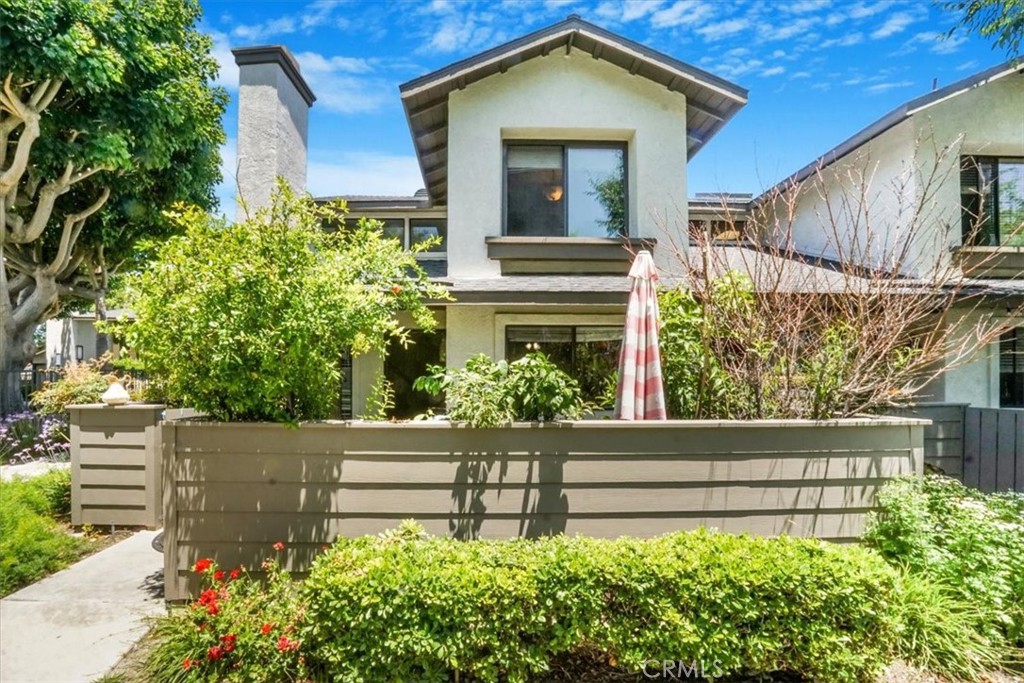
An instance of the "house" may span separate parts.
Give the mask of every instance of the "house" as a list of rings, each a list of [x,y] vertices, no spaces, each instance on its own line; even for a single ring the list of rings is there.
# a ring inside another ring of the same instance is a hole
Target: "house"
[[[455,300],[435,306],[440,329],[432,335],[413,332],[413,346],[392,348],[386,358],[357,356],[345,381],[357,416],[381,372],[396,386],[396,415],[409,416],[430,407],[429,398],[411,391],[411,382],[431,362],[460,366],[475,353],[510,359],[540,348],[578,379],[589,398],[600,397],[615,371],[629,285],[626,275],[633,251],[646,246],[666,273],[672,268],[671,250],[658,248],[658,242],[685,243],[688,228],[687,163],[747,101],[746,89],[572,16],[561,22],[403,84],[400,92],[426,188],[408,197],[346,197],[352,217],[369,216],[383,221],[385,233],[410,244],[436,235],[441,244],[421,257],[425,269],[447,285]],[[240,194],[248,208],[266,203],[275,175],[304,188],[308,109],[315,99],[289,52],[283,46],[235,49],[240,72],[238,149]]]
[[[45,326],[45,367],[58,368],[71,364],[90,361],[98,358],[96,321],[95,312],[70,312],[65,317],[49,319]],[[132,319],[132,312],[119,309],[112,309],[107,312],[108,320]],[[120,354],[120,345],[111,339],[109,350],[115,358]]]
[[[888,268],[887,258],[899,251],[898,267],[909,277],[927,278],[933,268],[958,267],[984,297],[965,304],[958,324],[970,328],[980,317],[1016,315],[1024,298],[1024,133],[1024,61],[1002,64],[911,100],[861,130],[752,202],[752,211],[765,211],[762,220],[778,220],[790,226],[789,238],[796,251],[811,258],[856,263],[871,268]],[[976,407],[1024,407],[1024,327],[1015,327],[996,342],[980,350],[971,362],[955,366],[926,389],[925,401],[971,404]],[[780,199],[782,190],[796,189],[797,203],[790,205]],[[1007,324],[1024,326],[1024,320],[1010,319]],[[958,325],[952,324],[948,332],[955,335]]]

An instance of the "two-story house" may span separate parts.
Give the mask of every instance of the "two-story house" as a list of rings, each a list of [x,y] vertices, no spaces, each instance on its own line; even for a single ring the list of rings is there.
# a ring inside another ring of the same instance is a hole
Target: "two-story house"
[[[436,235],[442,242],[421,261],[430,274],[446,284],[455,300],[435,306],[440,329],[432,334],[415,334],[412,347],[393,347],[386,357],[355,357],[348,378],[352,409],[358,416],[376,377],[383,373],[396,387],[396,414],[407,417],[428,407],[428,398],[413,392],[410,385],[429,362],[460,366],[475,353],[510,359],[541,349],[580,381],[591,399],[601,395],[615,371],[629,285],[626,275],[634,250],[649,247],[663,271],[671,273],[672,255],[657,242],[684,244],[688,225],[687,162],[747,101],[746,89],[572,16],[566,20],[403,84],[399,90],[426,188],[409,197],[346,197],[352,217],[367,216],[384,221],[384,232],[408,245]],[[235,50],[240,70],[238,156],[239,193],[250,207],[265,202],[276,174],[304,188],[307,110],[314,98],[287,49],[271,47]]]
[[[767,211],[761,222],[786,224],[795,250],[807,256],[886,269],[896,264],[908,277],[927,278],[937,275],[966,276],[972,297],[948,328],[949,335],[978,324],[980,318],[1007,317],[1019,311],[1024,291],[1024,105],[1024,61],[1002,64],[911,100],[877,120],[753,201],[754,211]],[[923,400],[971,404],[977,407],[1024,407],[1024,327],[1018,327],[977,353],[971,362],[956,365],[929,387]],[[798,199],[794,204],[779,199],[794,188]]]

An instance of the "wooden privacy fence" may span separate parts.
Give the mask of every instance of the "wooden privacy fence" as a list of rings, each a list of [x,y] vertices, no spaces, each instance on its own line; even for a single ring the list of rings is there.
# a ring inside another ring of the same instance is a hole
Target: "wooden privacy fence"
[[[377,533],[415,517],[431,532],[461,538],[531,536],[559,533],[612,537],[623,535],[647,536],[704,525],[737,533],[812,535],[841,541],[857,538],[879,487],[890,477],[923,471],[923,420],[878,418],[834,421],[648,422],[589,421],[515,425],[500,429],[473,429],[442,423],[316,423],[293,429],[280,425],[183,421],[162,423],[165,523],[165,587],[168,600],[183,599],[197,587],[190,568],[200,557],[213,557],[221,566],[258,568],[276,541],[285,541],[284,565],[301,576],[322,547],[337,537]]]
[[[1024,492],[1024,410],[1005,408],[978,408],[963,404],[936,404],[920,404],[898,413],[902,415],[931,420],[932,424],[924,429],[925,462],[950,476],[958,478],[966,484],[986,492],[1013,490]]]

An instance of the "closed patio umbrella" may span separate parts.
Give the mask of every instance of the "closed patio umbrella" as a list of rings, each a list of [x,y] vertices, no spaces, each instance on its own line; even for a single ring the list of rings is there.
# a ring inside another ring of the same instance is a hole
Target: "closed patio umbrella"
[[[628,276],[633,280],[627,310],[623,340],[619,362],[619,378],[616,396],[615,415],[616,419],[635,420],[666,420],[666,414],[658,340],[659,322],[658,304],[655,286],[658,277],[650,251],[642,250],[636,256]]]

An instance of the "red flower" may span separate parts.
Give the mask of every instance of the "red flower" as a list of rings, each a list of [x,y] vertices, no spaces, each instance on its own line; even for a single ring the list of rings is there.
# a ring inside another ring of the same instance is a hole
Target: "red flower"
[[[237,637],[235,634],[226,634],[220,638],[221,642],[222,642],[224,651],[228,653],[234,651]]]
[[[213,603],[215,603],[218,595],[217,591],[213,589],[207,589],[202,592],[197,602],[201,605],[207,605]]]
[[[182,668],[187,671],[197,662],[187,657],[186,657],[182,663]]]
[[[214,572],[213,577],[215,581],[223,581],[225,576],[225,572],[221,570],[218,570]]]
[[[211,646],[208,651],[208,658],[212,661],[214,661],[222,659],[225,653],[224,649],[220,646]]]
[[[201,558],[194,564],[193,571],[197,573],[202,573],[209,569],[214,562],[209,558]]]
[[[229,576],[230,580],[234,580],[238,579],[241,574],[241,573],[240,569],[234,569],[230,571]]]
[[[209,615],[214,616],[219,613],[219,606],[216,602],[212,602],[207,605],[206,609]]]
[[[285,548],[285,544],[284,543],[279,541],[279,542],[274,543],[272,547],[276,551],[281,551]]]
[[[393,295],[399,295],[402,291],[402,287],[396,284],[391,287],[391,291]]]
[[[277,650],[283,652],[288,651],[297,650],[300,642],[291,640],[286,636],[281,636],[277,643]]]
[[[273,627],[271,623],[266,623],[262,625],[260,630],[262,635],[268,635],[271,631]]]

